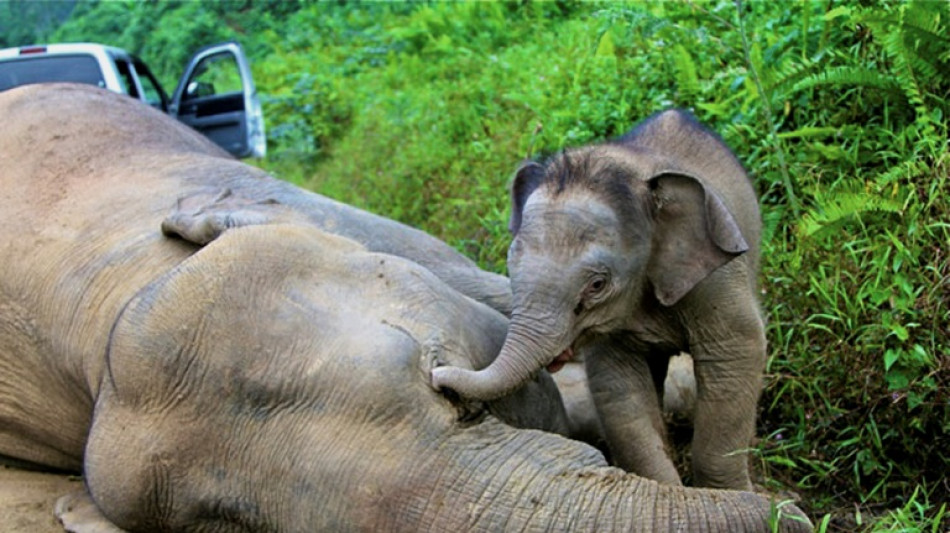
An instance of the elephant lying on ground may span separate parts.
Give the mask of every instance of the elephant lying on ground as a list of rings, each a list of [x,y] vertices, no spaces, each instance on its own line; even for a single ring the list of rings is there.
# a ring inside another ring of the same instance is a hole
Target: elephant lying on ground
[[[0,94],[0,113],[8,126],[0,132],[0,427],[0,454],[44,466],[84,472],[85,490],[59,501],[56,511],[71,531],[429,531],[769,531],[770,517],[779,516],[782,531],[811,531],[811,526],[793,505],[781,507],[754,493],[667,487],[608,466],[596,449],[543,430],[562,429],[563,415],[555,388],[546,374],[499,402],[470,405],[433,390],[428,377],[434,364],[485,367],[501,347],[508,326],[504,315],[457,292],[420,264],[326,233],[304,218],[226,230],[205,246],[163,236],[158,226],[180,198],[228,187],[254,199],[252,189],[234,185],[256,179],[264,201],[276,185],[255,170],[225,158],[202,137],[156,111],[127,98],[82,85],[27,86]],[[281,202],[295,199],[286,187]]]

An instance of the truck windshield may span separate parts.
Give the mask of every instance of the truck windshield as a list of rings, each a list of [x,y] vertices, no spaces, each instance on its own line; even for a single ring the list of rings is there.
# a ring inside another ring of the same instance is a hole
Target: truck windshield
[[[105,87],[105,82],[100,68],[97,62],[93,57],[86,55],[60,55],[56,56],[27,56],[20,60],[0,62],[0,91],[27,84],[46,82],[75,82],[95,85],[101,87]]]

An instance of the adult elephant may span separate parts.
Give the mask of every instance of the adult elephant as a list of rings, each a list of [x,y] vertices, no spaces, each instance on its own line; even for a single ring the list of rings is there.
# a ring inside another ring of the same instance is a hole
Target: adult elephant
[[[489,399],[507,393],[546,365],[553,370],[576,352],[584,359],[593,398],[608,446],[618,466],[669,484],[681,483],[669,452],[659,400],[670,357],[684,351],[692,355],[697,388],[691,458],[696,485],[749,490],[751,486],[744,450],[751,444],[765,358],[764,326],[756,298],[760,220],[756,195],[742,166],[721,140],[684,112],[673,110],[655,115],[616,141],[564,151],[542,164],[531,162],[522,166],[513,180],[511,226],[514,238],[507,258],[513,296],[512,320],[505,345],[492,366],[479,372],[446,367],[433,370],[433,383],[470,398]]]
[[[542,430],[563,428],[563,414],[552,382],[543,377],[499,402],[470,405],[434,391],[428,377],[434,364],[484,367],[501,347],[508,323],[502,314],[461,294],[420,264],[323,231],[306,218],[225,230],[204,246],[162,235],[158,226],[180,198],[254,179],[264,192],[277,185],[257,171],[226,158],[198,134],[133,100],[92,88],[60,85],[24,87],[0,94],[0,114],[8,124],[0,133],[0,426],[0,454],[39,465],[84,472],[85,489],[61,500],[56,510],[69,531],[514,531],[527,529],[621,531],[768,531],[773,520],[785,531],[811,530],[795,506],[780,507],[755,494],[666,487],[607,466],[596,449]]]

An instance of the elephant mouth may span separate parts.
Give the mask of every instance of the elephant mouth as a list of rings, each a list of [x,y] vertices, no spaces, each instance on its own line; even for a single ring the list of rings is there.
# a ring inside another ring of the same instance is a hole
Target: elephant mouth
[[[550,363],[546,367],[549,373],[555,373],[562,369],[564,365],[573,359],[574,355],[574,351],[572,347],[569,347],[563,351]]]

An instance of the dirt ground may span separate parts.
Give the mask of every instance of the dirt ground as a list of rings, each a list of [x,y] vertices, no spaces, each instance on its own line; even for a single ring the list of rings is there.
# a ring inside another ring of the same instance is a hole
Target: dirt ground
[[[79,477],[26,471],[0,465],[0,533],[63,533],[63,529],[53,514],[55,502],[61,496],[81,488],[82,483]]]

